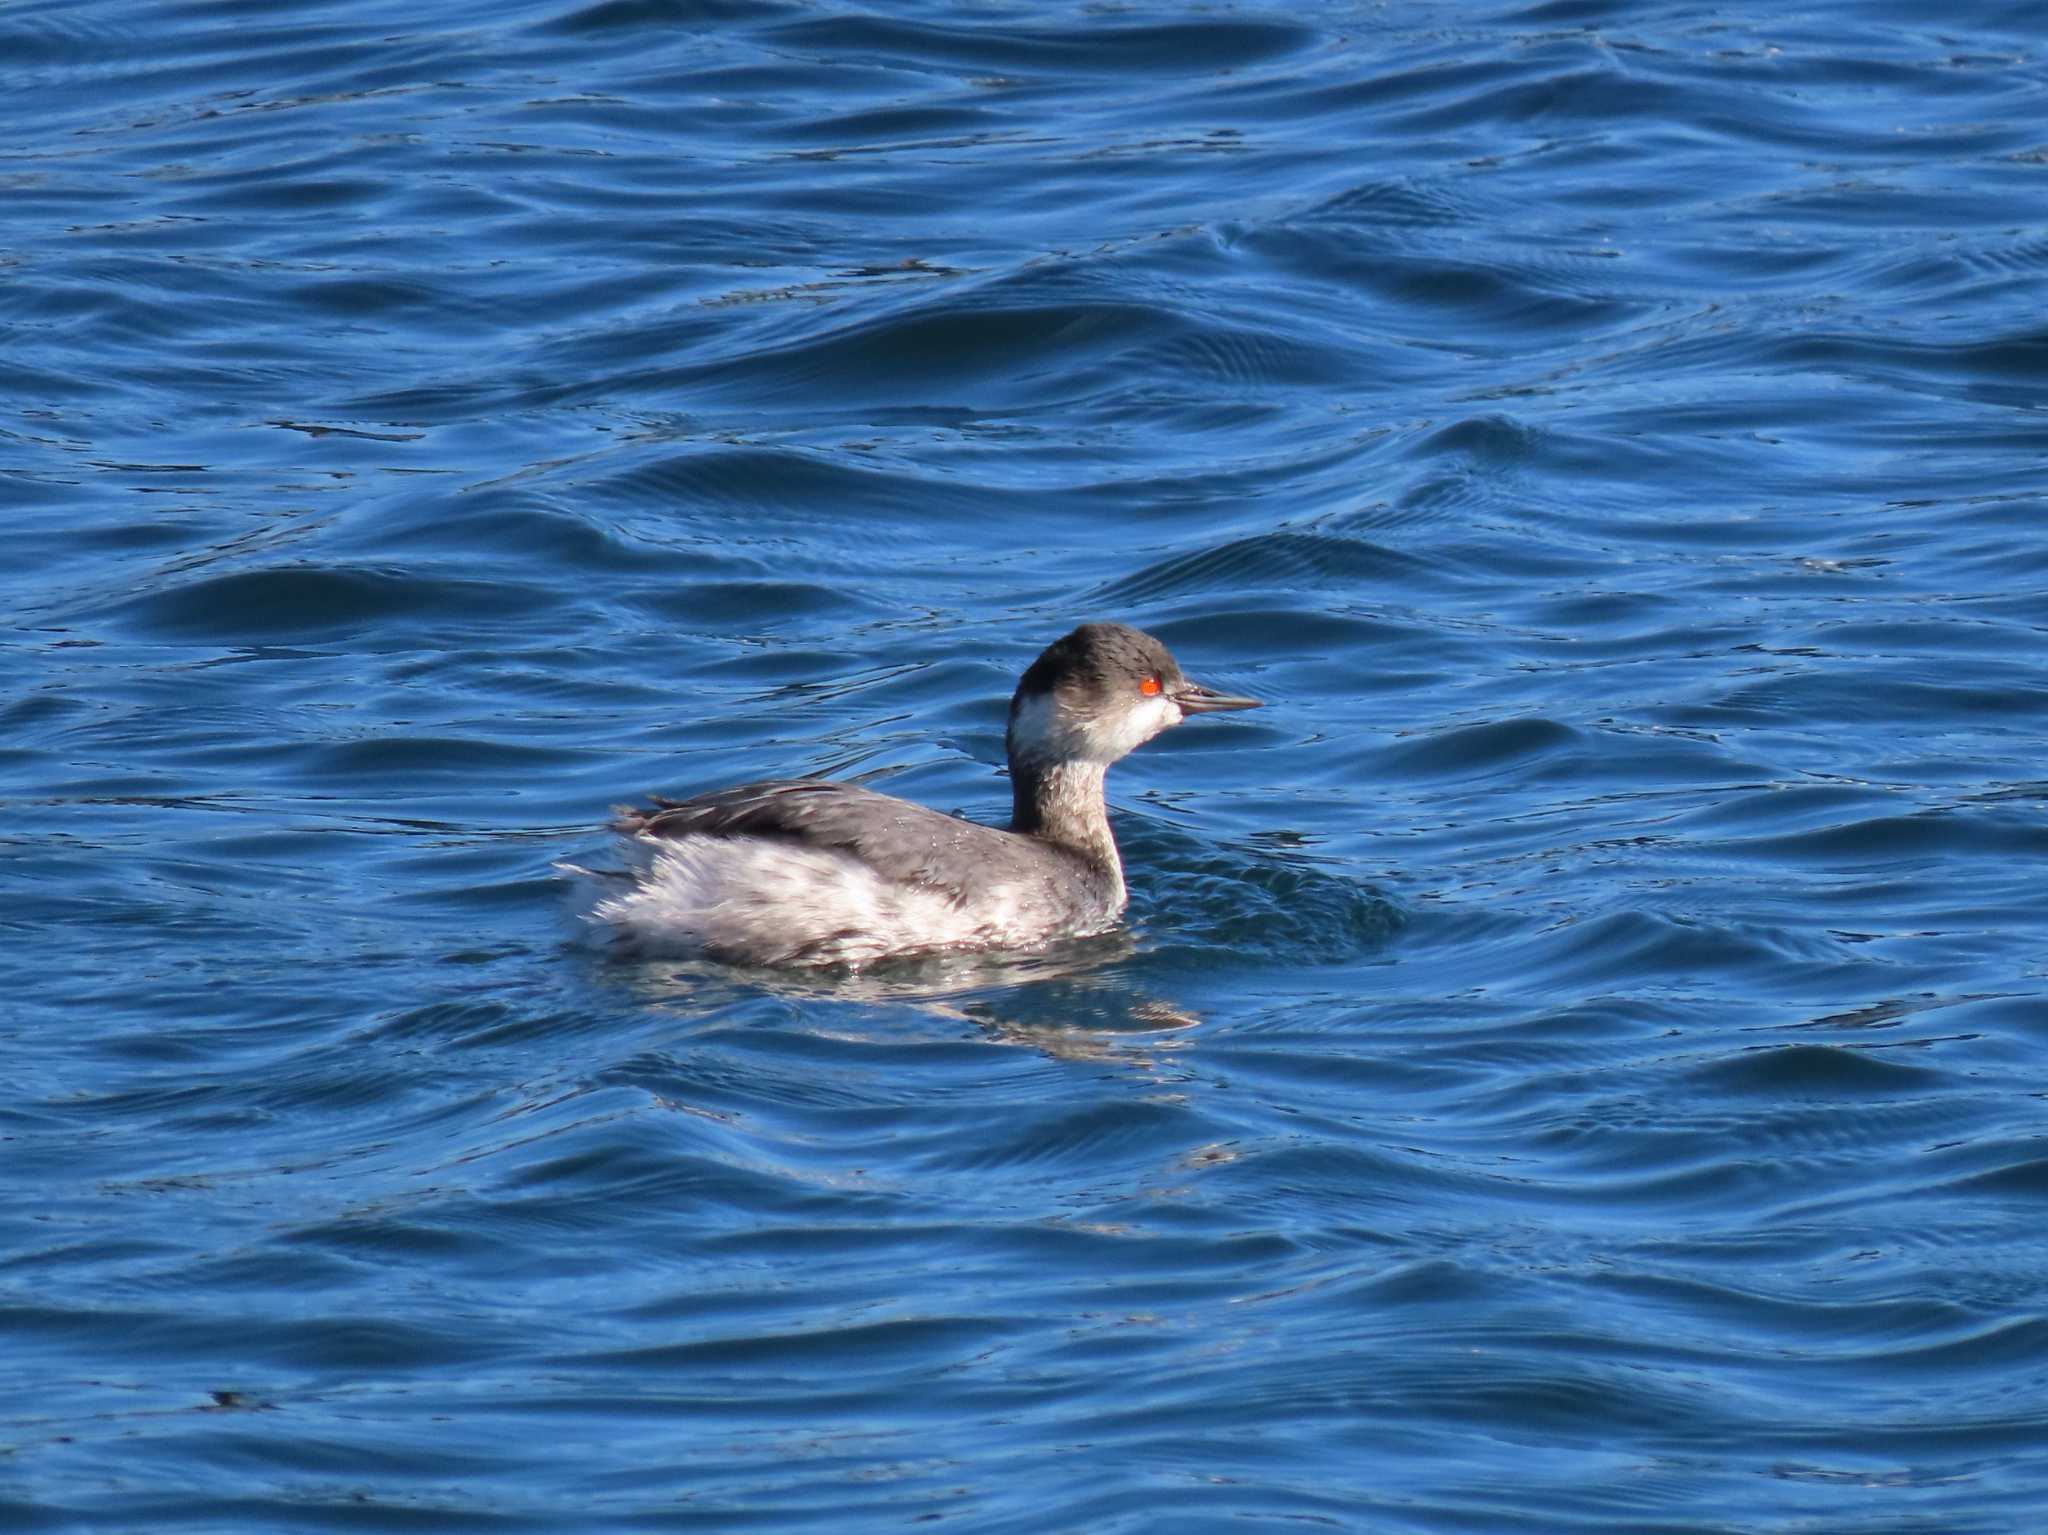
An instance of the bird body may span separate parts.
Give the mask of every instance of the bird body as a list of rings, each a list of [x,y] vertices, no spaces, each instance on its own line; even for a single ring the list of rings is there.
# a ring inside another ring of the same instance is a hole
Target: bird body
[[[1028,948],[1113,927],[1126,903],[1124,876],[1103,800],[1108,765],[1190,713],[1257,707],[1257,701],[1215,693],[1188,681],[1157,639],[1121,625],[1091,623],[1050,646],[1025,674],[1012,700],[1006,742],[1013,785],[1013,817],[1008,830],[972,822],[850,783],[807,779],[759,782],[623,811],[612,826],[645,856],[645,867],[630,889],[601,901],[591,915],[631,940],[745,965],[859,967],[882,959],[944,952]]]

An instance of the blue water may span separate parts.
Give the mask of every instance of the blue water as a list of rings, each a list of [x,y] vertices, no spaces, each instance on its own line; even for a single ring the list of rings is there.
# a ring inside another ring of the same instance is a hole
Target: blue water
[[[2037,1532],[2048,1490],[2048,11],[2021,3],[1068,6],[688,0],[16,1],[0,29],[0,1527],[143,1531],[1074,1530]],[[586,936],[556,860],[603,856],[609,804],[783,773],[840,774],[973,816],[1003,815],[1002,708],[1020,667],[1082,616],[1152,628],[1196,676],[1268,707],[1174,732],[1111,775],[1134,903],[1125,932],[1034,957],[803,981],[620,958]]]

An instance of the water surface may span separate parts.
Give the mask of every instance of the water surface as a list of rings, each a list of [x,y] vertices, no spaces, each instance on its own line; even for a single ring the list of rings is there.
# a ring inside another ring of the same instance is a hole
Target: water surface
[[[2032,1532],[2048,1492],[2048,915],[2048,539],[2041,533],[2048,440],[2048,29],[2031,6],[1424,5],[1191,8],[635,0],[261,5],[72,0],[0,7],[0,615],[0,1523],[41,1530],[835,1529]],[[834,980],[622,961],[582,934],[556,860],[601,855],[609,803],[782,773],[846,775],[968,815],[1001,816],[1003,701],[1033,654],[1083,616],[1151,628],[1204,680],[1269,706],[1174,733],[1111,776],[1134,902],[1126,932],[1047,954]]]

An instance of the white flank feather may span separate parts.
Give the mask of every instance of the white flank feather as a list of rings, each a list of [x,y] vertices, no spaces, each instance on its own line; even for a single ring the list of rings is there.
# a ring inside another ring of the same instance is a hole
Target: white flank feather
[[[599,901],[591,917],[615,926],[626,940],[646,949],[704,954],[731,962],[761,965],[862,965],[881,957],[945,950],[1025,946],[1052,936],[1051,922],[1027,929],[1017,892],[1003,886],[983,893],[970,913],[938,889],[887,881],[853,857],[777,839],[688,836],[660,842],[645,876],[633,890]]]

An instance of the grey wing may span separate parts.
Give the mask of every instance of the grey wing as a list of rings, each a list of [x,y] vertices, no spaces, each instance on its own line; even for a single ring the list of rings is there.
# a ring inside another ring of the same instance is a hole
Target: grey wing
[[[654,840],[684,836],[788,838],[810,847],[839,849],[857,857],[883,877],[963,894],[982,881],[1021,873],[1028,864],[1012,835],[851,784],[819,780],[757,782],[678,801],[656,797],[653,809],[624,809],[612,825],[619,833]]]

